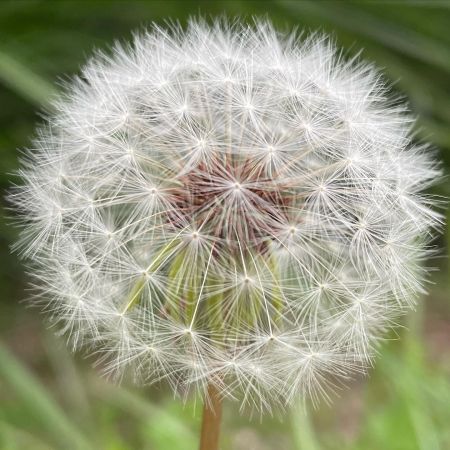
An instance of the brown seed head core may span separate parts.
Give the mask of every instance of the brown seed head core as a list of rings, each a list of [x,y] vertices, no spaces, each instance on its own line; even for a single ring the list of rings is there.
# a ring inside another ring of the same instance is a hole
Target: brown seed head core
[[[292,199],[286,189],[264,173],[248,159],[242,160],[228,156],[222,160],[217,159],[209,163],[202,162],[188,172],[181,175],[179,179],[181,187],[173,191],[174,202],[177,207],[177,211],[172,218],[175,224],[179,225],[187,220],[197,229],[221,239],[229,245],[236,245],[239,241],[249,245],[259,245],[264,241],[271,238],[274,231],[288,220],[288,210]]]

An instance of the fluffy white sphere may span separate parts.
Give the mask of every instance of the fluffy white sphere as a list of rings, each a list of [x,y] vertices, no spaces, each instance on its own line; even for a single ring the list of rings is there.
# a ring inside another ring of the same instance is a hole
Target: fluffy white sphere
[[[325,387],[367,365],[378,340],[421,291],[425,272],[421,265],[439,217],[430,207],[435,200],[420,193],[439,177],[439,171],[426,146],[415,146],[411,138],[412,121],[404,105],[391,97],[378,72],[369,64],[342,56],[327,37],[314,35],[301,40],[296,34],[278,34],[267,21],[251,26],[218,22],[211,26],[195,19],[185,30],[177,27],[166,30],[155,27],[136,36],[132,46],[116,46],[111,55],[97,54],[55,105],[55,111],[23,161],[22,182],[10,195],[25,223],[19,248],[32,263],[30,273],[49,314],[70,336],[75,347],[87,344],[107,360],[106,370],[121,374],[128,367],[145,384],[166,379],[177,392],[214,383],[222,394],[258,408],[269,408],[274,401],[285,404],[300,396],[326,395]]]

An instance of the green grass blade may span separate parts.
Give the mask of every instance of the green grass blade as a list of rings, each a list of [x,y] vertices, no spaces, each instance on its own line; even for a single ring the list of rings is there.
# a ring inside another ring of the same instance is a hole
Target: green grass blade
[[[0,50],[0,81],[21,97],[39,106],[48,105],[49,101],[57,96],[57,90],[50,84],[23,64],[11,56]]]
[[[324,19],[330,23],[341,28],[368,38],[381,45],[409,56],[413,58],[440,68],[450,73],[450,53],[448,49],[437,41],[415,32],[411,29],[403,28],[386,20],[379,19],[361,10],[356,3],[332,2],[321,2],[282,0],[277,0],[278,5],[291,14],[314,16]]]
[[[54,401],[51,396],[46,390],[18,360],[0,343],[0,378],[15,394],[26,410],[32,414],[42,427],[43,426],[52,438],[66,449],[86,450],[92,448],[84,437],[73,425],[61,409]]]
[[[146,438],[152,441],[154,448],[163,449],[173,449],[177,448],[194,449],[197,447],[197,437],[188,427],[184,422],[178,419],[179,415],[170,413],[167,409],[151,403],[139,396],[123,388],[119,388],[96,378],[89,384],[92,390],[92,395],[97,396],[103,401],[111,405],[136,417],[142,424]]]
[[[0,448],[6,450],[54,450],[54,449],[30,434],[9,424],[4,422],[0,422]]]
[[[76,424],[87,433],[94,431],[94,421],[90,403],[86,390],[85,381],[74,361],[73,355],[69,351],[65,343],[60,340],[56,339],[54,335],[46,332],[43,338],[43,342],[50,365],[53,369],[54,377],[61,402],[67,409],[71,411],[71,418],[76,421]],[[71,385],[71,389],[67,389],[67,385]],[[93,435],[93,433],[88,434]]]

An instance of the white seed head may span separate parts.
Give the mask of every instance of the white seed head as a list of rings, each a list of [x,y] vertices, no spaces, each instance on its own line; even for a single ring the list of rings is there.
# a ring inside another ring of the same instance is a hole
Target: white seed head
[[[185,30],[174,26],[168,31],[155,26],[134,38],[133,46],[116,46],[111,55],[97,54],[54,106],[56,110],[39,133],[19,172],[24,182],[10,194],[24,225],[18,248],[31,263],[30,273],[52,319],[70,336],[74,347],[89,345],[106,360],[106,371],[120,375],[128,368],[144,384],[166,379],[175,391],[185,393],[214,382],[222,394],[261,410],[300,397],[327,397],[330,387],[368,365],[379,340],[422,291],[426,270],[420,267],[441,217],[433,210],[435,199],[422,193],[441,174],[427,146],[413,144],[411,133],[412,120],[403,104],[390,97],[389,90],[373,66],[355,59],[346,60],[327,37],[315,35],[302,39],[294,34],[278,34],[267,21],[248,25],[221,21],[211,25],[194,19]]]

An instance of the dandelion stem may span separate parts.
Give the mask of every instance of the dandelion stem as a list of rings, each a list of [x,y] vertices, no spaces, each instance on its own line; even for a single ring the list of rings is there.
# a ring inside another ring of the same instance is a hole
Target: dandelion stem
[[[199,450],[218,450],[222,411],[222,401],[217,388],[214,384],[210,383],[207,389],[207,397],[205,398],[203,412],[202,424]]]

